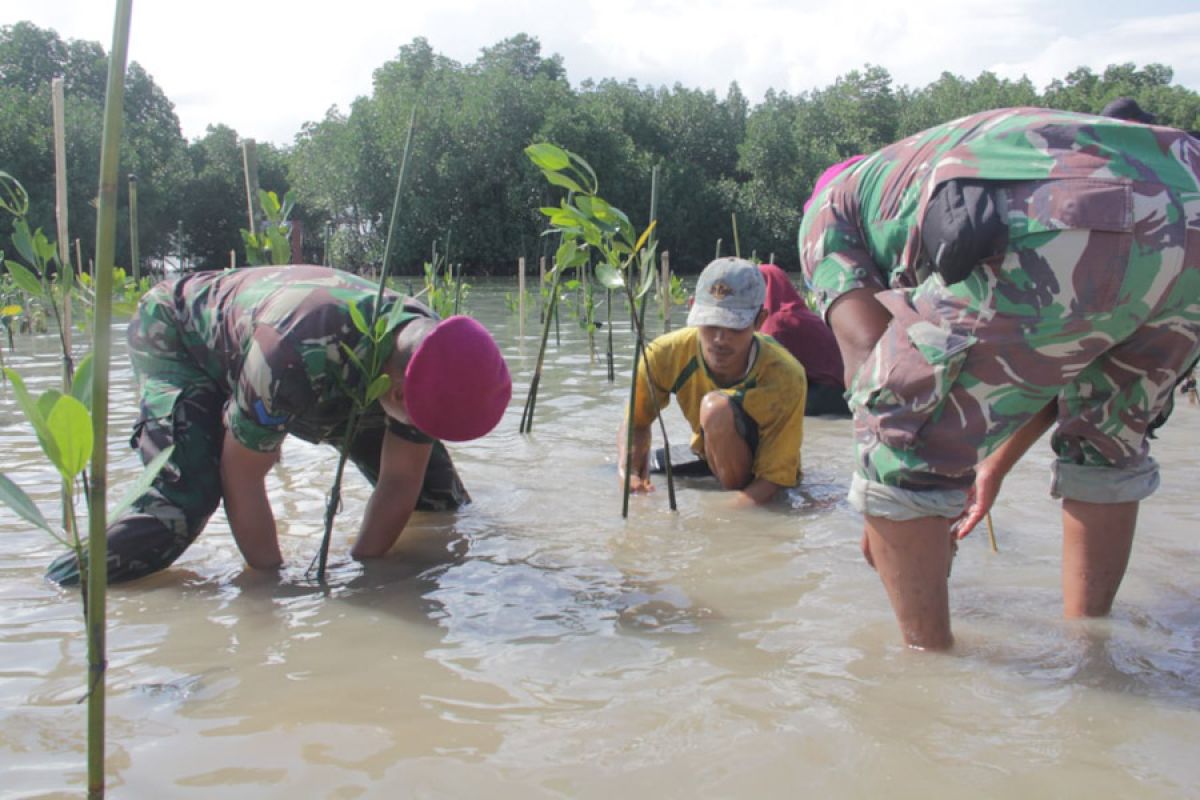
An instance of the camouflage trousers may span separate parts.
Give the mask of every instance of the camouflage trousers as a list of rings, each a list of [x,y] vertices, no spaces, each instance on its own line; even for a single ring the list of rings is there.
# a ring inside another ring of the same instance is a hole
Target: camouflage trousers
[[[161,285],[144,298],[138,314],[130,322],[128,332],[131,359],[139,382],[140,407],[130,444],[147,464],[172,444],[175,449],[150,488],[123,517],[111,523],[108,530],[108,571],[111,582],[133,580],[163,569],[175,561],[200,534],[221,501],[220,462],[225,430],[223,415],[229,393],[196,364],[186,338],[174,324],[169,295]],[[470,501],[444,444],[435,441],[416,508],[423,511],[453,510]],[[373,486],[377,480],[385,427],[380,422],[364,421],[349,448],[348,457]],[[72,553],[51,563],[47,575],[58,583],[68,585],[78,582],[78,566]],[[340,449],[343,439],[339,436],[323,441]]]
[[[1200,197],[1182,195],[1153,182],[1101,189],[1111,195],[1089,205],[1086,186],[1071,214],[1047,218],[1047,194],[1073,190],[1058,180],[1009,184],[1001,190],[1010,228],[1007,251],[978,265],[965,281],[948,286],[935,275],[911,290],[889,290],[877,295],[894,319],[854,379],[851,392],[858,470],[850,501],[864,513],[900,519],[932,515],[952,517],[961,511],[977,464],[1051,401],[1057,404],[1057,423],[1051,442],[1057,457],[1054,494],[1097,503],[1140,500],[1157,488],[1157,467],[1149,456],[1147,428],[1167,402],[1176,380],[1200,349]]]

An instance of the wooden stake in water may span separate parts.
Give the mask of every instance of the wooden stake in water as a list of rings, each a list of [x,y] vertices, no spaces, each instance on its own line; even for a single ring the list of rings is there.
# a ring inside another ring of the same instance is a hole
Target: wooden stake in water
[[[525,312],[525,277],[526,263],[523,256],[518,259],[518,317],[519,339],[523,341],[524,336]]]
[[[52,82],[52,95],[55,149],[55,172],[57,236],[59,268],[65,272],[59,278],[64,286],[72,285],[66,279],[75,277],[66,275],[72,268],[69,250],[67,180],[65,142],[65,112],[64,79],[56,76]],[[64,391],[69,392],[73,371],[71,363],[72,330],[70,294],[64,291],[64,305],[62,315],[64,358],[63,383]]]
[[[130,249],[131,253],[131,270],[134,281],[139,282],[141,277],[140,256],[138,242],[138,180],[136,174],[130,174],[128,178],[129,198]]]
[[[672,300],[670,292],[670,278],[669,253],[665,251],[660,255],[660,286],[663,328],[664,333],[671,331],[671,304]]]
[[[261,215],[258,197],[259,186],[256,144],[255,139],[245,139],[242,143],[244,175],[247,197],[248,229],[251,235],[257,235],[257,221]]]
[[[992,553],[998,553],[998,548],[991,513],[989,512],[985,518],[989,541],[990,546]]]

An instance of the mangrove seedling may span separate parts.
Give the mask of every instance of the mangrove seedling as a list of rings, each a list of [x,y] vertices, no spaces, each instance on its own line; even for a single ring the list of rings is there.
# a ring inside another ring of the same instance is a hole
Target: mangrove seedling
[[[556,207],[542,207],[541,212],[548,218],[551,232],[558,233],[560,242],[552,271],[556,284],[563,271],[587,264],[592,254],[596,255],[595,278],[606,289],[622,291],[631,308],[636,340],[630,403],[628,413],[632,413],[638,388],[637,371],[639,358],[644,358],[645,337],[638,300],[643,300],[640,310],[644,311],[644,298],[654,285],[654,245],[649,246],[656,223],[653,219],[640,236],[635,237],[635,229],[625,213],[599,196],[597,178],[591,166],[580,156],[550,143],[540,143],[528,146],[525,152],[552,185],[566,189],[568,193]],[[522,423],[522,432],[527,432],[531,424],[538,380],[540,376],[548,330],[548,319]],[[669,494],[672,510],[675,506],[673,485],[668,471]],[[660,415],[659,421],[664,443],[669,448],[665,424]],[[627,480],[624,501],[626,514],[629,488]],[[632,268],[635,263],[639,268],[636,280]],[[654,384],[648,383],[653,403]]]

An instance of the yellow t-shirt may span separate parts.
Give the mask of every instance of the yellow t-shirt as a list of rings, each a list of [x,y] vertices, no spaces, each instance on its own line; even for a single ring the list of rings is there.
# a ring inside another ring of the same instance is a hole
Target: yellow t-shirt
[[[794,486],[799,476],[807,382],[805,370],[785,348],[769,336],[757,333],[758,354],[748,374],[740,382],[728,387],[719,387],[712,378],[702,358],[698,328],[688,327],[663,335],[646,346],[646,359],[639,364],[639,378],[634,425],[642,428],[652,423],[673,393],[693,432],[690,448],[698,454],[704,453],[699,420],[700,405],[705,395],[715,390],[730,396],[758,426],[759,440],[753,463],[754,476],[782,486]],[[656,403],[652,402],[646,381],[647,369],[652,376]]]

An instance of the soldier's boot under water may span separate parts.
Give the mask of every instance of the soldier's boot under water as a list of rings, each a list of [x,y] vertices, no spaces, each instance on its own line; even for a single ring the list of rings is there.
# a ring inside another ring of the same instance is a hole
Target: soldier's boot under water
[[[107,534],[107,562],[108,582],[115,583],[131,581],[151,574],[167,567],[186,549],[186,543],[181,545],[178,537],[159,519],[148,514],[133,513],[125,516],[110,525]],[[46,578],[62,586],[74,586],[79,584],[81,566],[74,552],[69,552],[52,561],[46,572]],[[82,568],[87,569],[87,553],[85,548]]]

